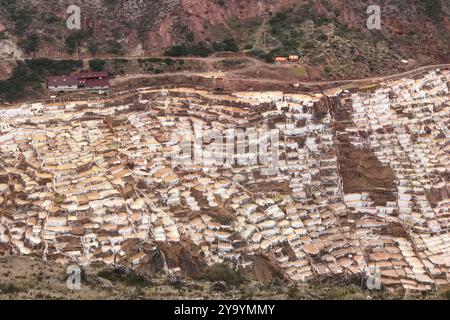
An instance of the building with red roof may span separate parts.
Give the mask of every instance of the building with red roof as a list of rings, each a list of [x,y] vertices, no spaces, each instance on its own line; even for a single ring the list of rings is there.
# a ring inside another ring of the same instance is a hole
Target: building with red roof
[[[92,72],[83,72],[76,74],[72,75],[50,76],[47,83],[49,91],[58,91],[56,92],[65,91],[93,90],[108,90],[110,87],[108,73],[106,72]]]

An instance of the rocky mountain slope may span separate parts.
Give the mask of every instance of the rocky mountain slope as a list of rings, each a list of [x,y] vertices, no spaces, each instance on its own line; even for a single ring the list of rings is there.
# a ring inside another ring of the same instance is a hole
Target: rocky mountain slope
[[[198,46],[192,53],[197,54],[226,49],[249,50],[258,56],[271,58],[278,54],[297,53],[301,55],[305,64],[322,67],[325,76],[352,76],[387,72],[397,67],[402,59],[412,59],[411,64],[430,64],[449,61],[450,47],[450,3],[442,0],[401,0],[357,1],[329,0],[312,1],[282,0],[164,0],[160,1],[112,0],[77,1],[81,8],[82,30],[72,32],[66,28],[66,8],[73,2],[65,0],[0,0],[0,58],[35,57],[75,57],[77,49],[79,54],[84,57],[99,55],[159,55],[176,45]],[[366,27],[366,10],[369,4],[379,4],[382,10],[382,29],[369,31]],[[225,39],[230,46],[220,46]]]

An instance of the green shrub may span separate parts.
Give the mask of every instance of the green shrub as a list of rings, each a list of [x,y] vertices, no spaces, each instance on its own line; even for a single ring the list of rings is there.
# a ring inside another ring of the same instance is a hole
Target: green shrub
[[[105,69],[106,61],[107,60],[99,59],[93,59],[95,60],[90,60],[89,63],[90,70],[95,71],[102,71]]]
[[[113,40],[108,40],[110,41],[107,41],[105,49],[107,53],[117,54],[121,54],[123,53],[123,49],[122,45],[118,42]]]
[[[234,52],[238,52],[239,50],[239,48],[236,43],[234,39],[226,39],[221,42],[215,42],[213,45],[213,47],[214,51],[219,52],[228,52],[226,51]]]
[[[189,53],[189,51],[186,45],[182,44],[180,45],[176,45],[167,50],[165,53],[166,56],[171,56],[175,57],[180,56],[187,56]]]
[[[92,34],[92,30],[84,31],[85,30],[80,30],[70,33],[65,39],[65,43],[66,51],[70,54],[71,54],[75,53],[77,46],[80,47],[82,42],[86,41]]]
[[[198,44],[194,44],[188,45],[186,44],[176,45],[167,50],[165,53],[166,56],[176,57],[185,56],[191,55],[196,56],[206,57],[207,56],[213,52],[212,49],[203,43],[196,43]]]
[[[0,284],[0,290],[2,294],[12,294],[17,293],[21,291],[20,288],[15,285],[11,283],[7,283],[9,284]]]
[[[444,299],[450,300],[450,290],[446,290],[448,291],[445,291],[442,295]]]
[[[98,272],[96,276],[109,280],[114,283],[117,282],[121,283],[127,286],[134,287],[148,287],[151,283],[146,277],[140,274],[133,270],[117,269],[106,269]]]
[[[23,35],[30,25],[32,21],[33,13],[30,11],[26,9],[19,9],[15,11],[11,17],[14,22],[14,29],[15,33],[19,36]]]
[[[299,299],[299,290],[297,286],[296,285],[292,285],[288,287],[288,290],[287,295],[289,299]]]
[[[196,56],[206,57],[214,51],[204,43],[198,43],[193,45],[190,48],[190,54]]]
[[[222,281],[229,285],[238,285],[243,284],[246,280],[240,271],[236,271],[231,268],[225,263],[220,263],[206,268],[202,274],[201,273],[200,279],[213,282]]]
[[[139,62],[144,63],[159,63],[163,61],[161,58],[150,57],[152,58],[140,59],[139,58]]]
[[[250,54],[261,59],[268,63],[272,63],[274,62],[275,54],[272,52],[269,53],[267,52],[255,49],[251,51]]]
[[[119,1],[117,0],[103,0],[103,4],[106,6],[111,7],[116,5]]]
[[[19,45],[24,49],[25,53],[30,54],[30,53],[38,51],[39,47],[40,40],[38,35],[36,34],[31,34],[25,39],[21,41],[20,41]]]
[[[442,14],[442,5],[441,0],[421,0],[422,5],[425,9],[426,13],[432,18],[436,20],[440,19],[440,18]]]
[[[92,54],[94,55],[98,53],[99,49],[99,48],[96,42],[92,41],[89,41],[87,47],[88,45],[88,51]]]
[[[166,65],[170,66],[175,64],[177,62],[173,59],[169,58],[165,58],[163,61]]]

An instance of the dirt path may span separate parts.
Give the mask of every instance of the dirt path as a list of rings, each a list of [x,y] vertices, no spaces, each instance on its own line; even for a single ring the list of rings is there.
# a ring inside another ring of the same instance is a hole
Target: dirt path
[[[413,75],[428,70],[437,68],[450,67],[450,64],[439,64],[421,67],[404,72],[383,76],[379,76],[367,78],[355,79],[329,80],[310,80],[306,81],[278,80],[269,78],[253,77],[248,77],[240,75],[244,72],[256,72],[260,70],[268,69],[275,66],[273,64],[269,64],[250,56],[243,54],[234,54],[230,55],[225,55],[221,56],[215,55],[207,57],[176,57],[178,59],[188,61],[196,61],[203,62],[206,66],[207,72],[200,72],[182,71],[169,73],[155,74],[135,74],[119,76],[112,80],[112,85],[133,79],[142,78],[160,78],[170,76],[194,76],[210,78],[215,78],[220,77],[225,80],[238,81],[245,81],[280,84],[290,84],[296,82],[303,86],[326,86],[353,83],[357,83],[378,82]],[[245,58],[247,62],[244,68],[228,71],[220,73],[214,68],[214,64],[226,58]],[[117,57],[99,56],[94,59],[124,59],[133,60],[151,58],[158,58],[162,59],[175,57],[160,56],[125,56]],[[83,63],[88,65],[89,60],[93,60],[93,58],[83,58]],[[25,57],[20,59],[8,59],[4,61],[26,60]],[[69,58],[51,58],[55,60],[64,60]]]
[[[400,78],[409,76],[413,76],[419,73],[430,70],[440,68],[446,68],[450,67],[450,64],[440,64],[436,65],[425,66],[404,72],[383,76],[357,79],[335,80],[305,81],[295,81],[304,86],[324,86],[337,85],[352,83],[361,83],[378,82]],[[255,70],[259,67],[264,67],[265,63],[253,58],[249,58],[250,64],[243,69],[224,72],[220,75],[224,80],[256,82],[280,84],[290,84],[296,82],[291,80],[279,80],[264,78],[257,78],[240,76],[235,73],[250,69]],[[181,75],[186,76],[196,76],[201,77],[214,78],[214,73],[210,72],[205,73],[182,71],[178,72],[159,74],[138,74],[122,76],[119,76],[112,80],[112,85],[124,82],[128,80],[140,78],[161,78],[169,76],[177,76]]]

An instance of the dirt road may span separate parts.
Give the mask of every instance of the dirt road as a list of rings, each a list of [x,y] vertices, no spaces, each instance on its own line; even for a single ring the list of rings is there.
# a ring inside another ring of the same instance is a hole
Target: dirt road
[[[326,86],[339,85],[351,83],[362,83],[377,82],[404,77],[414,75],[427,70],[450,67],[450,64],[439,64],[421,67],[404,72],[389,75],[358,79],[326,80],[309,80],[305,81],[279,80],[269,78],[255,77],[250,77],[239,75],[246,71],[261,70],[275,66],[273,64],[269,64],[250,56],[242,54],[236,54],[214,55],[206,57],[176,57],[178,59],[188,61],[199,61],[206,65],[207,72],[203,72],[181,71],[168,73],[154,74],[134,74],[118,76],[111,81],[113,86],[127,81],[132,79],[145,78],[161,78],[169,76],[193,76],[211,78],[220,78],[231,81],[244,81],[280,84],[291,84],[295,82],[305,87],[314,86]],[[241,69],[222,72],[214,68],[213,64],[227,58],[246,59],[245,65]],[[132,60],[152,58],[158,58],[162,59],[175,57],[160,56],[125,56],[117,57],[99,56],[94,59],[125,59]],[[88,63],[93,58],[83,58],[83,63]],[[67,58],[51,58],[55,60],[66,60]],[[25,58],[19,59],[10,59],[10,61],[25,60]]]
[[[179,72],[158,74],[136,74],[123,76],[119,76],[112,80],[112,85],[125,82],[128,80],[140,78],[161,78],[169,76],[193,76],[210,78],[219,77],[225,80],[238,81],[258,82],[280,84],[292,84],[295,82],[291,80],[275,80],[275,79],[247,77],[236,75],[236,71],[216,72],[211,71],[206,73],[198,72],[183,71]],[[363,83],[378,82],[406,77],[416,75],[425,71],[441,68],[449,68],[450,64],[438,64],[436,65],[424,66],[404,72],[384,76],[356,79],[332,80],[295,81],[302,86],[330,86],[334,85],[338,86],[343,84],[354,83]],[[257,66],[264,67],[265,63],[253,58],[248,58],[251,64],[242,69],[238,70],[241,71],[251,68],[253,69]]]

